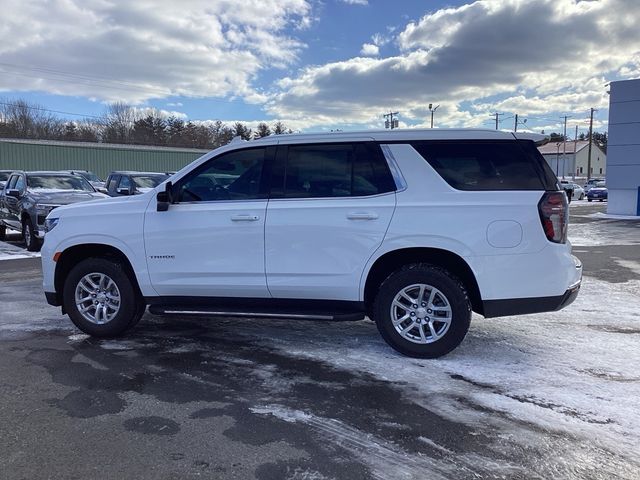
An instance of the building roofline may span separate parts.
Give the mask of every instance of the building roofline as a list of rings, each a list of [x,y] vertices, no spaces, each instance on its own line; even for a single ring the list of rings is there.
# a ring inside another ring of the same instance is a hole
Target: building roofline
[[[181,147],[173,147],[131,144],[122,144],[95,142],[65,141],[55,140],[24,139],[11,138],[0,138],[0,143],[10,143],[25,144],[79,148],[97,148],[104,149],[127,150],[168,151],[166,152],[206,153],[211,149],[205,149]]]

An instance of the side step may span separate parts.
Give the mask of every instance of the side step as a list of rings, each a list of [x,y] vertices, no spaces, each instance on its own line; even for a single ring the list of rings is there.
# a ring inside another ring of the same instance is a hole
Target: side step
[[[312,320],[339,321],[354,321],[364,319],[365,315],[363,311],[339,311],[278,309],[274,308],[250,308],[199,306],[179,304],[172,305],[168,304],[158,304],[149,306],[149,312],[155,315],[187,315],[211,317],[244,317]]]

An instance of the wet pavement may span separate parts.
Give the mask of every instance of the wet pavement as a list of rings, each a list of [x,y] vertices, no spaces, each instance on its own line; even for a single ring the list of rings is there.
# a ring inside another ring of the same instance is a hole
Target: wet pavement
[[[44,304],[38,258],[0,261],[0,478],[306,479],[487,479],[572,478],[579,479],[640,478],[638,400],[640,396],[640,375],[621,363],[636,362],[640,315],[632,303],[640,281],[640,253],[632,235],[619,244],[576,246],[589,277],[577,303],[556,314],[484,321],[478,316],[461,347],[440,361],[402,358],[385,345],[371,322],[324,322],[242,319],[210,319],[146,316],[126,338],[98,341],[80,333],[57,309]],[[603,318],[588,299],[607,289],[601,301],[625,303],[617,319]],[[587,225],[598,221],[587,216],[603,208],[589,205],[574,213]]]

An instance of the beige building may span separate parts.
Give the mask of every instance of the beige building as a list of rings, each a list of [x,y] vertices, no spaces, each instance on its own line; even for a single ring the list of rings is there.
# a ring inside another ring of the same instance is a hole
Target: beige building
[[[568,177],[605,177],[606,173],[606,155],[603,151],[596,143],[592,143],[591,162],[591,173],[588,175],[588,141],[566,141],[566,155],[563,155],[563,143],[550,142],[538,148],[553,171],[559,178]]]

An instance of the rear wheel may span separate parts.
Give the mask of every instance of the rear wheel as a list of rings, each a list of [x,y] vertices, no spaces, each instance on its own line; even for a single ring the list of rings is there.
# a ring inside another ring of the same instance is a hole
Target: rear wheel
[[[63,297],[64,308],[75,325],[85,333],[98,337],[112,337],[119,336],[138,322],[144,313],[145,305],[123,267],[117,260],[111,260],[103,258],[89,258],[80,262],[71,270],[64,284]]]
[[[5,240],[6,236],[6,227],[4,226],[0,226],[0,241]]]
[[[442,356],[450,352],[462,342],[469,328],[471,316],[471,304],[464,286],[453,274],[441,268],[427,264],[415,264],[406,266],[390,275],[381,286],[374,305],[374,320],[384,340],[393,348],[404,355],[420,358],[434,358]]]
[[[24,242],[28,251],[33,252],[39,251],[41,247],[40,242],[36,236],[32,221],[28,218],[23,219],[22,226],[22,233]]]

